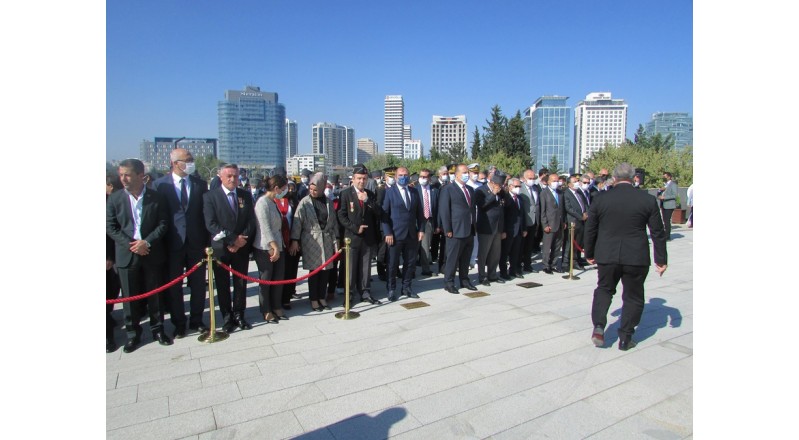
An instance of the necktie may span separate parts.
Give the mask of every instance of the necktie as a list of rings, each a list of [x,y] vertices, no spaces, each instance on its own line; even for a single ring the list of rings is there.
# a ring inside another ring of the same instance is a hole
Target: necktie
[[[424,215],[425,219],[429,219],[431,217],[430,212],[430,207],[429,196],[428,192],[429,190],[425,188],[422,188],[422,190],[424,198]]]
[[[517,209],[521,210],[518,199],[516,195],[513,195],[513,198],[515,205],[516,203]]]
[[[581,199],[581,197],[579,193],[579,191],[574,191],[573,194],[575,195],[581,208],[581,212],[585,212],[585,207]]]
[[[586,197],[582,190],[578,191],[577,192],[578,198],[582,198],[582,204],[583,212],[585,212],[587,210],[588,202]]]
[[[235,191],[232,191],[227,194],[230,207],[233,210],[234,216],[238,213],[236,208],[235,201],[234,195],[235,197]]]
[[[471,199],[468,190],[464,184],[463,188],[467,201],[468,204],[471,208]]]
[[[180,182],[181,200],[180,200],[183,211],[186,211],[188,202],[188,197],[185,179],[181,177]]]
[[[409,204],[408,195],[407,191],[405,187],[400,187],[406,208],[407,209],[409,210],[410,208]]]
[[[558,195],[556,191],[552,191],[552,193],[555,199],[556,205],[559,205],[559,199]]]
[[[363,202],[363,201],[359,199],[361,198],[358,199],[361,210],[363,210],[364,204]],[[361,193],[356,191],[356,196]]]

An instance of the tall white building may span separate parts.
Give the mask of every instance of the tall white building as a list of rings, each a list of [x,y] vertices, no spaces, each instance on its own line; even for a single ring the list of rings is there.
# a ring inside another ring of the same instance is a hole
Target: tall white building
[[[302,155],[297,155],[292,157],[287,160],[287,164],[286,171],[288,175],[299,175],[303,169],[307,169],[313,172],[327,172],[326,159],[324,154],[306,154]]]
[[[595,152],[603,148],[607,144],[618,146],[625,140],[626,134],[628,105],[621,99],[612,99],[611,92],[595,92],[587,95],[585,100],[578,103],[575,109],[574,132],[575,170],[582,170],[582,163]]]
[[[424,153],[423,146],[421,140],[404,140],[403,145],[403,157],[407,159],[418,159],[423,157]]]
[[[285,131],[286,158],[290,158],[298,154],[298,128],[297,121],[293,121],[286,118],[285,122],[286,126]]]
[[[411,125],[403,125],[403,141],[412,139],[413,138],[412,133],[412,129]]]
[[[467,119],[465,115],[460,115],[452,117],[433,115],[431,127],[431,138],[430,145],[431,151],[436,148],[440,151],[447,151],[459,142],[468,148],[467,141]]]
[[[357,140],[357,163],[363,164],[367,162],[373,158],[377,154],[378,146],[376,142],[369,138],[361,138]]]
[[[398,158],[403,158],[403,140],[404,118],[404,102],[401,95],[386,95],[384,103],[384,153],[393,155]]]
[[[353,157],[355,149],[354,129],[348,127],[330,123],[320,122],[312,126],[312,153],[317,154],[324,154],[327,159],[326,166],[341,166],[348,167],[353,165]]]

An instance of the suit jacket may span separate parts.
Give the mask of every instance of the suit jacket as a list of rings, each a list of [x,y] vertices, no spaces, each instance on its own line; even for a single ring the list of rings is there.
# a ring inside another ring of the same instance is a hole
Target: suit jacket
[[[466,197],[463,191],[459,185],[457,183],[445,185],[441,190],[439,197],[439,214],[440,226],[444,234],[452,233],[454,238],[465,238],[473,236],[475,231],[473,226],[476,224],[475,195],[474,190],[468,185],[464,186],[469,193],[471,200],[471,204],[467,203]]]
[[[190,186],[188,206],[185,212],[182,207],[176,191],[172,174],[168,173],[154,182],[155,189],[165,197],[169,208],[169,229],[166,236],[166,243],[169,250],[179,250],[185,245],[194,248],[204,248],[209,245],[210,239],[205,223],[203,211],[203,196],[208,190],[207,182],[193,175],[188,176],[188,185]]]
[[[215,189],[210,190],[203,196],[203,210],[206,227],[210,234],[212,247],[216,258],[229,257],[233,255],[226,248],[234,243],[238,235],[246,235],[248,239],[246,244],[236,253],[248,253],[255,236],[256,224],[252,196],[250,192],[241,188],[236,188],[236,214],[231,210],[223,185]],[[213,238],[223,231],[227,234],[220,240],[213,240]]]
[[[130,250],[130,242],[134,241],[134,229],[133,215],[128,194],[125,190],[113,192],[107,199],[106,214],[106,234],[113,239],[115,244],[115,262],[118,268],[126,268],[131,264],[134,255]],[[151,245],[149,255],[139,257],[157,265],[166,261],[166,252],[163,240],[168,230],[168,209],[167,202],[161,194],[148,188],[142,196],[142,207],[140,231],[141,237]]]
[[[676,203],[677,191],[677,184],[673,181],[669,181],[666,185],[663,194],[664,199],[662,201],[663,209],[676,209],[677,205]]]
[[[432,185],[428,185],[429,189],[430,201],[430,216],[429,221],[431,225],[433,232],[438,226],[438,208],[439,188],[435,187],[431,184]],[[424,197],[423,193],[424,189],[420,184],[416,189],[418,193],[420,199],[420,203],[422,207],[422,211],[424,214]]]
[[[504,193],[504,228],[503,232],[507,233],[507,238],[511,238],[521,234],[522,230],[526,227],[527,213],[525,210],[525,203],[524,199],[521,195],[517,196],[519,206],[514,202],[512,194]]]
[[[351,187],[341,192],[340,200],[341,204],[337,214],[339,224],[344,228],[344,238],[351,238],[351,247],[359,247],[364,244],[370,246],[377,244],[380,239],[380,229],[381,208],[377,203],[376,195],[371,191],[365,188],[364,190],[369,198],[364,202],[362,208],[355,188]],[[369,227],[360,236],[358,233],[361,225],[365,225]]]
[[[560,230],[564,221],[564,198],[562,194],[559,194],[559,199],[557,203],[550,189],[543,189],[540,195],[540,202],[541,214],[540,216],[542,228],[550,227],[553,234]]]
[[[407,193],[410,198],[410,204],[407,208],[401,194],[399,185],[394,185],[386,190],[382,206],[382,231],[385,236],[393,235],[395,240],[416,239],[416,234],[421,230],[424,225],[424,221],[423,209],[419,195],[414,188],[407,186]]]
[[[530,227],[534,226],[540,222],[540,205],[539,201],[540,197],[540,187],[536,185],[533,185],[533,191],[530,190],[526,183],[522,182],[521,191],[518,197],[522,198],[523,211],[525,215],[524,227]],[[535,195],[531,194],[535,191]]]
[[[581,207],[582,199],[578,200],[578,196],[571,191],[570,189],[566,188],[563,194],[562,200],[564,201],[564,208],[566,215],[566,221],[567,225],[572,222],[574,222],[576,228],[580,228],[584,223],[582,214],[588,207]]]
[[[476,232],[479,234],[493,234],[503,232],[504,226],[504,202],[503,192],[496,196],[492,193],[487,185],[483,185],[475,191],[475,204],[477,207]]]
[[[584,242],[585,257],[589,259],[594,258],[598,264],[617,264],[637,266],[649,266],[651,262],[646,230],[648,226],[654,248],[654,258],[657,265],[667,264],[666,238],[657,198],[647,193],[636,190],[631,184],[621,183],[614,190],[606,193],[599,197],[591,204],[585,229]]]

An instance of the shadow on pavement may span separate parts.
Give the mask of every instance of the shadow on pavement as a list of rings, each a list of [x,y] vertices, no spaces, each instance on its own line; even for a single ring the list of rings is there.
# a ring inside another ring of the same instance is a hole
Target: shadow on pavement
[[[389,437],[389,431],[391,426],[403,419],[407,416],[407,410],[400,407],[395,407],[384,410],[374,417],[362,413],[353,416],[325,427],[314,430],[293,438],[300,440],[343,439],[385,439]]]
[[[666,300],[659,298],[650,298],[648,303],[645,304],[644,312],[641,320],[632,338],[638,342],[648,339],[656,333],[658,329],[667,327],[667,325],[673,328],[680,327],[682,319],[682,315],[678,309],[665,305]],[[606,331],[605,347],[612,347],[618,339],[618,329],[620,325],[620,318],[610,325]],[[618,308],[611,313],[611,316],[620,317],[622,308]]]

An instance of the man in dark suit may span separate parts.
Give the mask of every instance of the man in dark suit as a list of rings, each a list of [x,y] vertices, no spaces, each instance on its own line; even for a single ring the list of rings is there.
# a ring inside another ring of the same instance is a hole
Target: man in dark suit
[[[578,178],[575,174],[569,177],[568,186],[563,193],[564,205],[566,216],[566,223],[568,227],[574,222],[574,240],[578,246],[582,247],[584,243],[583,237],[584,233],[584,225],[587,218],[587,202],[579,188]],[[572,258],[572,253],[576,248],[573,243],[569,243],[570,237],[570,233],[567,227],[566,243],[564,252],[562,256],[563,261],[570,261]],[[580,270],[584,269],[579,249],[574,258],[574,266]]]
[[[431,246],[433,238],[440,233],[437,223],[439,190],[431,185],[430,181],[432,172],[428,169],[422,169],[419,173],[418,182],[416,186],[417,191],[420,197],[423,210],[423,215],[425,219],[423,232],[424,236],[419,249],[419,254],[422,270],[422,275],[427,276],[432,276],[431,266],[432,262],[432,257]]]
[[[381,208],[377,204],[376,195],[365,187],[368,174],[367,168],[361,164],[356,164],[353,171],[351,187],[341,191],[340,198],[340,206],[337,214],[339,223],[344,230],[344,238],[351,239],[350,263],[351,297],[351,303],[356,303],[361,300],[375,304],[380,302],[371,297],[371,260],[376,250],[376,246],[380,237],[379,233]]]
[[[507,280],[522,277],[521,253],[523,240],[529,233],[526,224],[528,210],[525,205],[526,201],[521,195],[524,184],[517,178],[513,178],[508,183],[509,193],[504,194],[505,201],[504,208],[504,236],[502,243],[500,262],[500,278]]]
[[[158,192],[146,189],[144,182],[144,164],[136,159],[127,159],[120,163],[118,171],[124,190],[114,192],[108,197],[106,209],[106,232],[115,242],[115,263],[119,272],[123,298],[135,296],[159,287],[163,281],[162,267],[167,259],[163,239],[168,229],[168,209],[166,200]],[[127,353],[133,352],[140,345],[142,329],[140,323],[142,305],[124,301],[123,310],[128,340],[123,349]],[[149,313],[150,327],[153,338],[163,345],[171,345],[173,341],[163,332],[163,314],[159,304],[159,293],[145,299]]]
[[[226,164],[220,170],[219,175],[221,182],[220,188],[208,191],[203,198],[203,210],[206,227],[210,234],[214,257],[240,272],[247,273],[249,264],[249,255],[255,231],[255,217],[251,194],[246,190],[239,188],[237,164]],[[230,283],[231,274],[220,266],[214,265],[214,278],[216,282],[220,310],[225,321],[223,329],[230,334],[237,326],[242,329],[251,329],[251,325],[243,318],[246,305],[246,281],[238,277],[234,277],[233,286],[233,297],[231,302]]]
[[[382,281],[387,281],[388,248],[381,226],[381,239],[379,245],[378,243],[376,258],[376,266],[378,274],[378,278]],[[395,166],[382,169],[385,174],[385,181],[380,181],[375,193],[376,195],[378,206],[382,207],[386,192],[395,185],[395,174],[398,167]]]
[[[502,240],[504,233],[504,193],[502,189],[506,175],[500,171],[496,171],[488,182],[475,190],[475,203],[477,210],[476,229],[478,241],[478,271],[479,275],[478,282],[486,286],[490,286],[490,282],[504,283],[504,281],[498,278],[497,270],[500,260]]]
[[[418,194],[414,188],[409,187],[410,179],[408,169],[404,167],[399,167],[396,172],[396,184],[387,190],[382,204],[382,229],[384,234],[389,256],[388,262],[387,287],[389,301],[395,301],[399,298],[396,292],[396,273],[401,255],[403,261],[401,294],[413,298],[418,298],[417,294],[413,292],[411,286],[415,270],[419,243],[424,237],[423,229],[425,222],[423,208]]]
[[[474,190],[466,184],[469,180],[469,170],[465,164],[459,164],[456,169],[454,182],[443,187],[439,196],[439,210],[440,226],[446,238],[445,290],[450,293],[457,294],[459,293],[454,284],[455,269],[458,268],[461,287],[471,290],[478,290],[468,278],[469,264],[469,259],[472,253],[473,241],[475,234],[476,215],[474,200]]]
[[[536,182],[536,173],[531,169],[527,169],[522,175],[520,190],[518,196],[521,200],[521,204],[524,209],[524,222],[523,227],[525,231],[522,238],[522,246],[520,252],[520,260],[522,267],[516,268],[514,266],[512,272],[521,277],[523,271],[528,273],[537,272],[533,267],[532,263],[534,254],[540,251],[540,242],[541,238],[539,234],[540,224],[540,205],[539,201],[541,188]]]
[[[543,237],[542,244],[543,248],[542,261],[544,267],[543,271],[548,274],[553,274],[553,271],[561,271],[554,268],[554,262],[557,252],[560,251],[562,244],[562,232],[565,225],[563,218],[563,203],[562,196],[557,191],[559,184],[559,176],[553,172],[548,178],[549,187],[541,191],[540,197],[541,219],[541,225],[543,229]]]
[[[303,198],[308,195],[309,191],[309,180],[312,173],[309,169],[303,169],[301,172],[301,182],[297,186],[297,203]]]
[[[170,218],[169,227],[166,237],[166,243],[169,256],[167,268],[168,279],[172,280],[191,268],[206,257],[205,249],[210,243],[208,231],[205,226],[203,210],[203,196],[208,191],[206,182],[195,175],[194,158],[188,150],[181,148],[170,151],[171,172],[154,182],[156,190],[164,196],[168,202]],[[187,277],[190,292],[190,318],[188,324],[190,329],[202,332],[207,329],[202,320],[205,304],[206,293],[205,284],[205,270],[198,270]],[[178,283],[162,294],[163,302],[171,316],[171,322],[175,327],[174,338],[183,338],[186,334],[186,320],[183,295],[182,283]]]
[[[662,276],[667,267],[667,257],[666,238],[657,199],[646,192],[636,190],[631,183],[634,173],[634,167],[627,163],[622,163],[612,171],[615,182],[614,190],[605,193],[591,204],[585,228],[585,248],[586,258],[590,264],[598,263],[598,282],[594,294],[592,308],[593,333],[592,340],[596,346],[604,346],[604,331],[607,321],[607,314],[620,279],[623,285],[623,301],[619,331],[619,349],[626,351],[637,344],[632,339],[635,328],[639,323],[644,309],[644,284],[651,262],[646,230],[648,226],[654,249],[654,257],[657,273]]]

